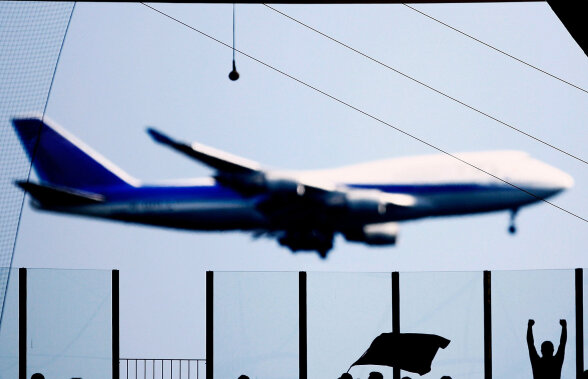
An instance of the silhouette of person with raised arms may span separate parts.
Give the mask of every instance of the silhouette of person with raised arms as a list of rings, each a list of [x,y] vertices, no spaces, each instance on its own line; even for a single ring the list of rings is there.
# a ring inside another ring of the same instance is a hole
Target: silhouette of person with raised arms
[[[535,322],[531,318],[528,322],[527,337],[527,341],[532,369],[534,379],[560,379],[564,358],[565,350],[565,346],[567,339],[567,323],[565,319],[560,320],[560,324],[562,328],[559,347],[555,355],[553,354],[554,350],[554,346],[552,342],[546,341],[541,344],[541,351],[542,355],[540,358],[534,345],[533,333],[532,328]]]

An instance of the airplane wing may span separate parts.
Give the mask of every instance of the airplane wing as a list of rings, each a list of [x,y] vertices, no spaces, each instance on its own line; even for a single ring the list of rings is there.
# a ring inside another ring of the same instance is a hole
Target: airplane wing
[[[241,191],[249,192],[246,189],[259,190],[261,186],[266,186],[278,190],[286,188],[293,189],[300,195],[308,191],[318,192],[335,190],[335,186],[325,183],[312,182],[308,181],[301,183],[288,176],[270,172],[262,169],[259,163],[195,142],[191,144],[183,142],[177,141],[157,130],[148,127],[147,131],[150,136],[156,141],[201,162],[217,171],[216,179],[220,182]]]
[[[197,143],[190,144],[177,141],[152,128],[148,128],[149,135],[156,141],[188,156],[216,170],[215,178],[218,182],[247,196],[259,196],[258,210],[266,216],[273,228],[266,233],[277,238],[280,244],[287,246],[292,250],[317,250],[323,257],[331,247],[334,233],[339,232],[358,235],[355,229],[361,228],[372,220],[381,220],[381,216],[415,206],[418,200],[411,195],[384,192],[374,189],[358,189],[335,183],[309,178],[299,173],[294,173],[265,170],[258,163]]]
[[[259,164],[255,162],[197,143],[190,144],[182,142],[176,141],[153,128],[148,128],[146,132],[156,141],[195,159],[219,171],[229,173],[252,173],[257,172],[260,168]]]

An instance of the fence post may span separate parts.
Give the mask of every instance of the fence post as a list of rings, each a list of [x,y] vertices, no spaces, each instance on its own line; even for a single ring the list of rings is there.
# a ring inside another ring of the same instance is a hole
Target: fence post
[[[26,370],[27,366],[27,268],[19,268],[19,379],[27,379],[27,374]]]
[[[213,278],[213,271],[207,271],[206,274],[206,362],[207,366],[206,373],[206,379],[213,379],[213,313],[213,293],[214,295],[213,286],[214,281]]]
[[[120,337],[119,314],[119,270],[112,270],[112,343],[112,379],[120,379],[120,370],[119,366],[120,362]]]
[[[400,305],[399,276],[399,272],[392,272],[392,333],[400,333]],[[401,375],[400,368],[394,366],[393,371],[393,379],[400,379]]]
[[[576,311],[575,315],[576,321],[576,378],[578,379],[582,378],[584,369],[583,323],[583,269],[578,267],[575,271],[575,303]]]
[[[483,307],[484,315],[484,379],[492,379],[492,337],[491,302],[491,271],[483,271],[483,299],[484,309]]]
[[[306,272],[299,272],[299,379],[307,379],[307,276]]]

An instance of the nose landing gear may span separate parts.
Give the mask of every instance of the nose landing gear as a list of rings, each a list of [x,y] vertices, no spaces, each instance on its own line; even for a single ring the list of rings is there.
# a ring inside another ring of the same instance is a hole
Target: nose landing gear
[[[510,221],[508,229],[508,232],[513,235],[516,233],[517,229],[515,223],[515,218],[518,211],[518,208],[514,208],[516,209],[512,209],[510,213]]]

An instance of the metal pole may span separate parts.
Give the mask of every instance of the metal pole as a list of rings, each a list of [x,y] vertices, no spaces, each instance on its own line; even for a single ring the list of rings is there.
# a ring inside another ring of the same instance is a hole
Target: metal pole
[[[576,324],[576,378],[578,379],[582,378],[584,370],[584,356],[583,333],[583,284],[583,269],[578,267],[575,271],[575,288]]]
[[[20,268],[19,271],[19,379],[27,379],[27,374],[26,370],[27,366],[27,268]]]
[[[399,272],[392,272],[392,333],[400,333],[400,305],[399,282]],[[401,375],[400,368],[394,366],[393,371],[393,379],[400,379]]]
[[[214,280],[213,279],[213,271],[207,271],[206,274],[206,356],[207,362],[206,379],[213,379],[213,369],[214,365],[213,356],[213,295],[214,294],[213,289]]]
[[[112,379],[120,379],[120,370],[119,366],[120,358],[120,337],[119,314],[119,270],[112,270],[112,345]],[[128,377],[128,360],[127,362],[127,379]]]
[[[484,369],[484,379],[492,379],[492,333],[491,310],[491,271],[483,271],[483,293],[484,315]]]
[[[299,379],[307,379],[307,276],[306,272],[299,272]]]

